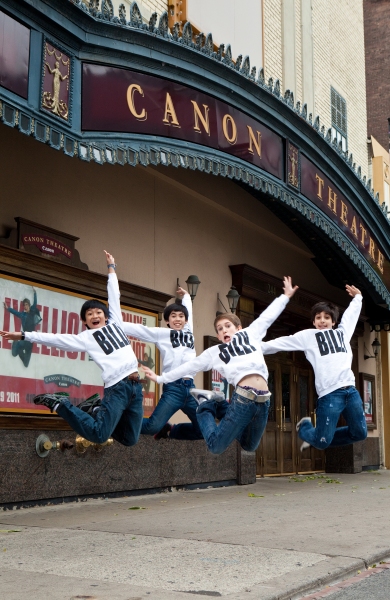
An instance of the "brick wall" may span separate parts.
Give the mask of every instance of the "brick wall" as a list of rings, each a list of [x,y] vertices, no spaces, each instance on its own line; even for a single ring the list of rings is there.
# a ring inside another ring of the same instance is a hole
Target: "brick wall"
[[[314,67],[314,117],[319,114],[321,122],[327,129],[331,126],[330,95],[331,85],[347,101],[348,150],[353,153],[355,163],[361,166],[363,175],[368,173],[366,98],[364,43],[363,0],[312,0],[313,61]],[[281,10],[282,0],[264,0],[264,60],[266,76],[280,79],[283,92],[282,63],[282,43]],[[296,50],[296,87],[295,101],[302,99],[301,4],[302,0],[294,0],[295,4]],[[390,3],[371,0],[370,4],[387,4],[390,12]],[[388,100],[390,104],[390,93]]]
[[[282,78],[283,69],[282,64],[282,48],[281,44],[282,36],[282,21],[281,0],[263,0],[264,37],[264,68],[266,80],[270,77],[280,80],[282,89],[284,89]]]
[[[368,136],[373,135],[384,148],[389,149],[388,120],[390,116],[390,57],[386,45],[390,20],[390,3],[386,0],[364,0],[364,25],[366,56],[365,55],[366,69],[367,101],[367,130]]]

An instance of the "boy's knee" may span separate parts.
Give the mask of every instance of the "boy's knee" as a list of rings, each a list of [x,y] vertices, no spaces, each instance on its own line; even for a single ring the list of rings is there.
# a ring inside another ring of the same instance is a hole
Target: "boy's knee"
[[[327,438],[323,437],[322,437],[314,443],[311,443],[315,448],[321,450],[325,450],[330,444],[332,440],[328,440]]]
[[[367,429],[362,427],[361,431],[353,433],[355,434],[351,436],[354,442],[364,441],[367,437]]]

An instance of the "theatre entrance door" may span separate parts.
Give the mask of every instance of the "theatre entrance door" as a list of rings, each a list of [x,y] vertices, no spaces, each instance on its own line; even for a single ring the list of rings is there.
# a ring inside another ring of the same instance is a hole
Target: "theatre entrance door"
[[[296,426],[297,422],[303,417],[310,416],[314,425],[315,421],[315,404],[316,398],[314,386],[313,372],[302,352],[280,353],[271,357],[265,357],[269,371],[269,388],[272,394],[268,423],[260,445],[256,454],[257,472],[258,476],[293,474],[325,470],[325,453],[312,447],[300,452],[301,440],[297,437]]]

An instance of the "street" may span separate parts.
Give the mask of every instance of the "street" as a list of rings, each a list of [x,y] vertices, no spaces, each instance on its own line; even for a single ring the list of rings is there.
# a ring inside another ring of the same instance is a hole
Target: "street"
[[[253,485],[169,492],[156,494],[94,500],[0,512],[0,586],[6,600],[28,600],[50,595],[51,600],[63,600],[83,596],[100,600],[123,600],[146,598],[157,600],[188,599],[188,592],[200,597],[227,596],[235,600],[248,599],[274,600],[307,595],[332,584],[355,576],[390,556],[390,524],[387,514],[390,490],[390,474],[386,470],[341,476],[324,474],[260,479]],[[387,574],[371,576],[373,582],[388,578]]]

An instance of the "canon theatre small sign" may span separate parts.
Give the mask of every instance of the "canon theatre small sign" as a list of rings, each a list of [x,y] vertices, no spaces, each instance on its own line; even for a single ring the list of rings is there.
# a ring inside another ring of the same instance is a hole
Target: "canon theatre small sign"
[[[39,248],[42,253],[48,254],[54,256],[61,254],[65,256],[71,260],[73,253],[72,249],[71,249],[62,243],[54,239],[50,238],[46,236],[30,234],[23,234],[22,239],[23,245],[34,245]]]

